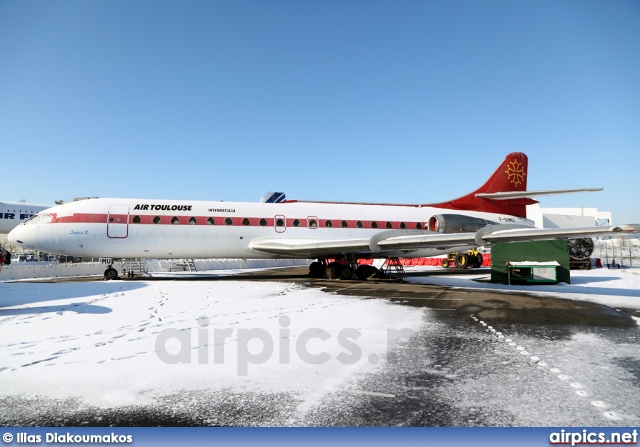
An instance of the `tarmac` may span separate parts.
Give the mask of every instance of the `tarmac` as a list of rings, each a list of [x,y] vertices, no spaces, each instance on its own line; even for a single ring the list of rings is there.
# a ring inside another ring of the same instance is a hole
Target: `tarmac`
[[[541,325],[563,325],[617,327],[638,327],[631,316],[635,310],[616,309],[593,303],[560,299],[550,296],[544,296],[497,291],[473,290],[465,290],[393,280],[379,281],[344,280],[308,277],[308,267],[293,267],[285,269],[276,269],[217,278],[214,280],[280,281],[297,282],[309,287],[321,288],[328,293],[336,293],[342,295],[389,299],[402,302],[407,305],[454,311],[461,317],[473,315],[500,323],[525,323]],[[490,274],[489,268],[462,270],[454,269],[407,273],[405,278],[450,275],[467,275]],[[482,279],[484,283],[489,279]]]
[[[296,397],[287,393],[246,395],[235,390],[168,395],[157,405],[110,409],[86,407],[77,412],[76,403],[25,399],[0,399],[0,406],[11,411],[0,411],[2,425],[234,426],[627,426],[640,424],[640,332],[631,310],[617,309],[593,303],[509,292],[462,289],[394,281],[347,281],[308,277],[308,267],[294,267],[223,276],[184,279],[208,281],[285,281],[321,289],[327,293],[361,297],[365,299],[388,299],[403,305],[424,308],[426,325],[378,371],[363,378],[356,387],[332,393],[303,414],[295,414]],[[415,276],[490,273],[488,269],[462,271],[450,269],[407,274],[408,279]],[[97,280],[93,277],[74,280]]]

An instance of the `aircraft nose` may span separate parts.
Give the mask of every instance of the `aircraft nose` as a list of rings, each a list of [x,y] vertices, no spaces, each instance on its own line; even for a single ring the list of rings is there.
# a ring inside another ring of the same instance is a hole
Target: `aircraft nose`
[[[7,236],[8,241],[24,249],[30,249],[42,251],[50,251],[51,247],[49,242],[51,231],[40,223],[44,216],[38,215],[38,216],[16,226]],[[44,215],[45,221],[48,215]]]
[[[7,236],[8,241],[13,244],[19,245],[23,245],[24,243],[22,239],[21,241],[21,230],[20,226],[19,226],[10,231],[10,232]]]

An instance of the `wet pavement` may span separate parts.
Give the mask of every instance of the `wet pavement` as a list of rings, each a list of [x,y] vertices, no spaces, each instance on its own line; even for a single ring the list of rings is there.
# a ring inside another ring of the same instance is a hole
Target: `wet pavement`
[[[307,416],[303,422],[312,425],[463,426],[578,426],[637,425],[640,421],[640,334],[637,328],[622,328],[512,323],[492,326],[489,320],[465,318],[454,312],[425,310],[425,319],[429,321],[399,352],[397,360],[386,364],[383,370],[362,380],[354,392],[334,395]]]

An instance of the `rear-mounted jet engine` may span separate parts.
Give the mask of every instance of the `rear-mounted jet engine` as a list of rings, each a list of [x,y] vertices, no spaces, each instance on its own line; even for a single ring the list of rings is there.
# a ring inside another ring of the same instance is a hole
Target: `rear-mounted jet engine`
[[[486,220],[486,219],[454,214],[441,214],[430,217],[428,224],[428,230],[431,231],[450,234],[454,233],[475,232],[487,225],[493,225],[498,224],[495,222]]]

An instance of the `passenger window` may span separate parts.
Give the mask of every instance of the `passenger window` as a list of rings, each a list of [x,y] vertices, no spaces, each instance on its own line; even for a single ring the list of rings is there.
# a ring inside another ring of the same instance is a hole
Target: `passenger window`
[[[419,222],[417,223],[416,224],[416,228],[418,229],[422,229],[422,226],[420,222]]]
[[[156,224],[160,224],[161,222],[161,218],[159,216],[155,216],[153,220],[153,223]]]
[[[356,226],[359,228],[363,228],[363,223],[361,221],[357,221]]]
[[[232,225],[233,223],[231,218],[226,218],[225,221],[225,225]]]
[[[180,222],[179,218],[175,216],[174,216],[171,221],[171,224],[174,225],[178,225]]]
[[[136,224],[140,224],[141,222],[141,217],[136,215],[132,220],[132,223]]]
[[[280,218],[279,217],[276,221],[276,226],[279,227],[283,227],[284,225],[284,220]]]
[[[403,222],[400,223],[400,228],[402,229],[406,229],[406,224]]]
[[[332,227],[332,222],[329,220],[328,220],[325,222],[325,226],[328,227]]]
[[[308,218],[308,224],[309,228],[316,229],[318,226],[317,218]]]
[[[209,217],[206,222],[208,226],[209,225],[214,225],[215,223],[214,219],[211,217]]]
[[[341,223],[341,225],[343,228],[347,228],[348,227],[348,223],[347,222],[343,220]]]
[[[293,222],[293,226],[298,227],[300,225],[300,221],[297,219],[296,218]]]
[[[242,224],[246,226],[250,225],[250,220],[248,218],[244,218],[242,222]]]
[[[378,228],[378,224],[374,221],[371,223],[371,227],[374,228]]]
[[[386,227],[387,229],[391,229],[392,228],[392,224],[390,222],[386,222]]]
[[[197,223],[197,219],[195,217],[191,217],[189,220],[189,225],[196,225]]]
[[[267,224],[267,223],[266,219],[262,218],[259,222],[260,226],[266,226]]]

